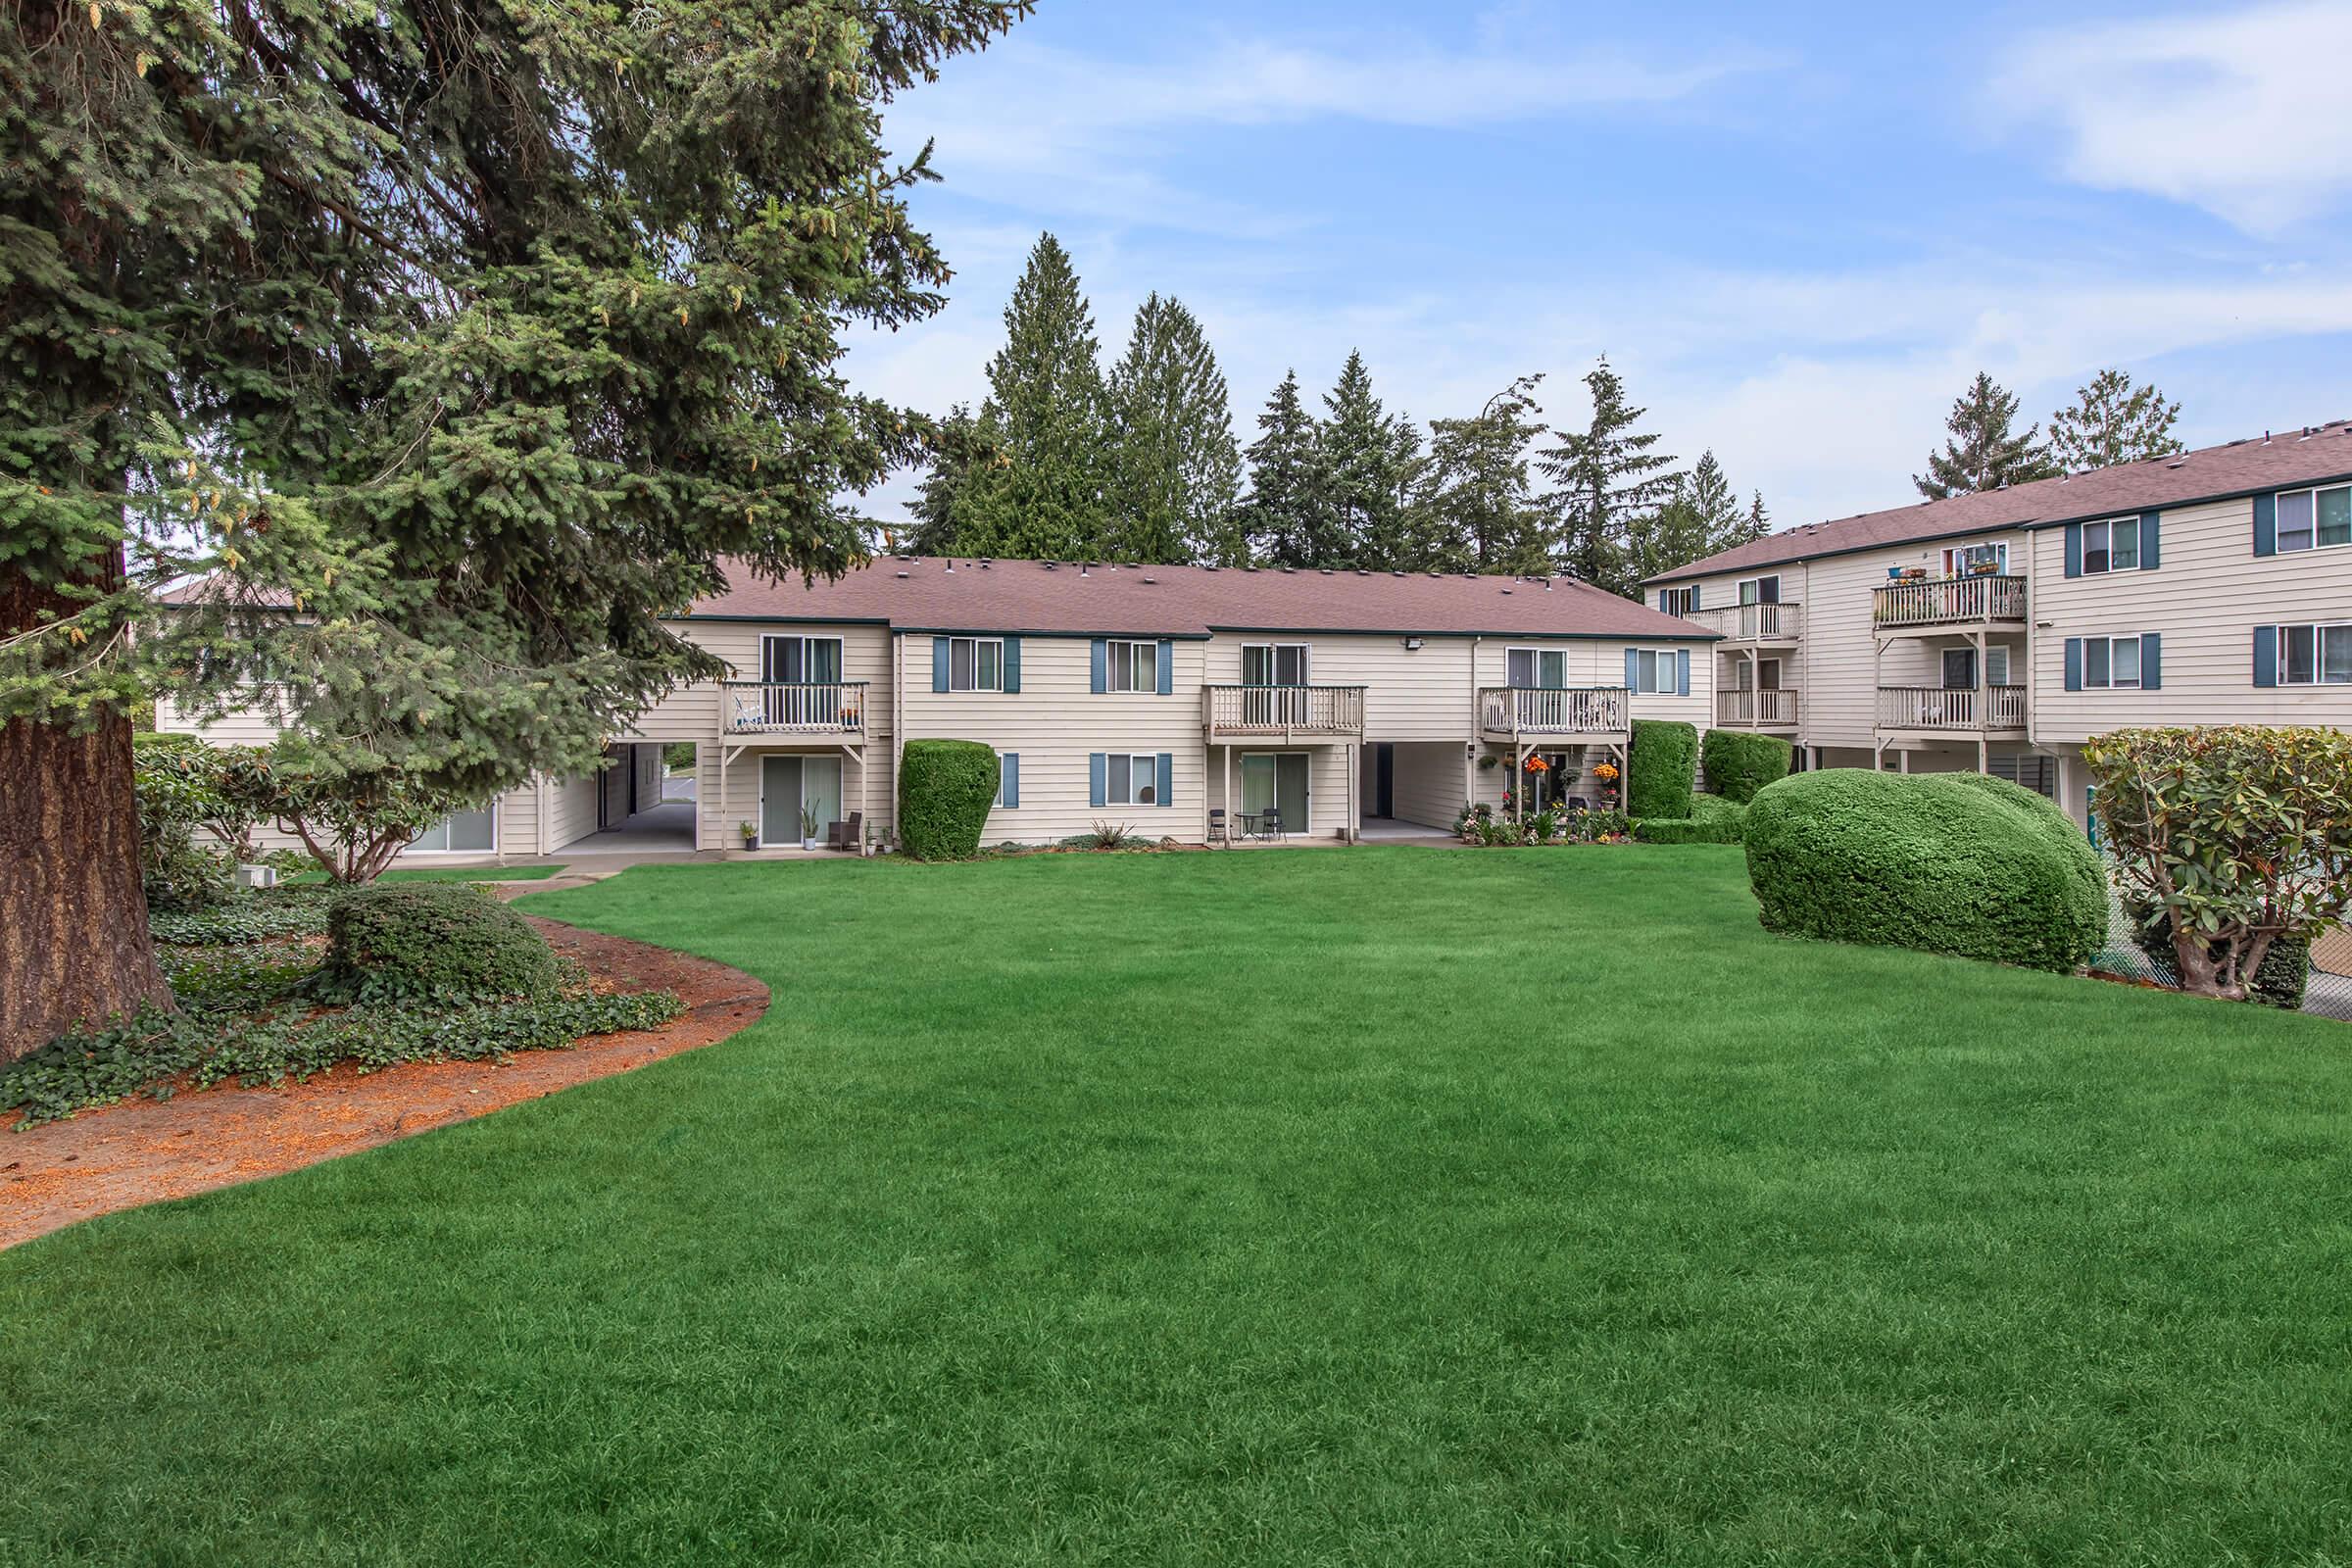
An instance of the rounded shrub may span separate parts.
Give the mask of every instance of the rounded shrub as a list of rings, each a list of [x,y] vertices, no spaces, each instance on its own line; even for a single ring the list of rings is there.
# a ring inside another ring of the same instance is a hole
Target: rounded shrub
[[[1690,722],[1635,719],[1632,724],[1625,810],[1635,818],[1686,819],[1692,815],[1693,781],[1697,752],[1697,729]]]
[[[335,895],[327,910],[328,953],[318,973],[317,990],[332,999],[353,1002],[457,1002],[553,995],[561,979],[559,961],[547,943],[517,912],[468,883],[374,884]]]
[[[1693,797],[1691,815],[1684,818],[1644,818],[1636,820],[1633,835],[1638,841],[1654,844],[1697,843],[1718,844],[1740,844],[1743,840],[1745,807],[1715,795],[1701,794]]]
[[[1701,762],[1711,791],[1729,801],[1743,805],[1752,800],[1759,790],[1788,775],[1794,749],[1789,742],[1777,737],[1733,730],[1709,729],[1702,738]]]
[[[1900,775],[1851,768],[1796,774],[1762,789],[1747,808],[1745,842],[1750,878],[1768,930],[1864,944],[1900,946],[2062,972],[2077,970],[2104,941],[2108,907],[2099,862],[2083,834],[2051,802],[2010,783],[1975,774]]]
[[[1000,786],[998,755],[987,744],[964,740],[919,739],[906,743],[899,778],[898,834],[903,852],[919,860],[965,859],[976,854],[991,807]]]

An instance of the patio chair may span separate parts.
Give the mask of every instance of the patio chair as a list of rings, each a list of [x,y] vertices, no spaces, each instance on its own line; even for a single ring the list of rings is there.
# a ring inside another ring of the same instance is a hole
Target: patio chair
[[[1212,843],[1231,843],[1226,809],[1222,808],[1212,808],[1209,812],[1207,831],[1207,842]]]
[[[1259,835],[1260,839],[1279,839],[1285,836],[1280,812],[1278,808],[1270,808],[1260,814]]]
[[[836,820],[829,824],[827,842],[828,849],[856,851],[862,846],[862,812],[853,811],[846,820]]]

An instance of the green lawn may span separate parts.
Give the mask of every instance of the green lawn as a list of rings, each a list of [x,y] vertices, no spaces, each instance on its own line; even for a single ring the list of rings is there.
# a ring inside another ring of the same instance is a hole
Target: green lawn
[[[522,906],[722,957],[776,987],[769,1018],[728,1044],[287,1179],[77,1227],[0,1259],[0,1561],[11,1563],[1849,1563],[2344,1564],[2352,1539],[2352,1030],[2325,1021],[1921,956],[1786,942],[1758,930],[1737,849],[1457,852],[1412,850],[1029,858],[932,868],[856,861],[645,868]]]

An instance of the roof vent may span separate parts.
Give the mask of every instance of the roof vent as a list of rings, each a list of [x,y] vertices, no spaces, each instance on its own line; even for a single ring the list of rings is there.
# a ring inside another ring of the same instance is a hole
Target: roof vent
[[[1407,575],[1400,569],[1396,569],[1391,572],[1393,577],[1401,578]]]
[[[2171,462],[2167,464],[2167,467],[2171,469],[2178,469],[2185,466],[2185,457]]]
[[[1510,595],[1515,591],[1511,588],[1506,586],[1500,589],[1500,592],[1505,595]]]
[[[1142,579],[1145,584],[1150,585],[1155,585],[1158,579],[1147,574]]]
[[[2309,425],[2303,427],[2298,439],[2300,441],[2305,441],[2311,438],[2313,431]]]
[[[1258,572],[1260,568],[1254,564],[1249,564],[1244,569],[1248,572],[1253,574]]]
[[[1289,565],[1285,565],[1280,568],[1284,574],[1295,574],[1295,568]]]
[[[1319,574],[1324,575],[1333,575],[1333,568],[1326,567],[1319,569]]]
[[[954,574],[955,570],[952,558],[946,564],[944,569],[945,574]]]
[[[1204,571],[1213,572],[1221,569],[1219,565],[1215,564],[1203,564],[1200,569]]]
[[[911,574],[905,570],[900,570],[895,573],[896,578],[903,580],[907,579]]]
[[[979,567],[985,570],[991,567],[993,558],[981,558],[978,563]]]
[[[2262,443],[2266,445],[2270,444],[2272,440],[2272,432],[2266,429],[2262,438]]]
[[[1047,560],[1042,563],[1043,568],[1048,571],[1052,571],[1057,569],[1056,563],[1051,560]]]

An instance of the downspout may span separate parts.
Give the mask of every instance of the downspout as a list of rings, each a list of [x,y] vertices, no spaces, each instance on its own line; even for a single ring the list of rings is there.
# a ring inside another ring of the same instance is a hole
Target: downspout
[[[901,775],[906,725],[905,711],[904,632],[894,627],[892,633],[892,750],[893,761],[890,785],[893,822],[889,842],[898,843],[898,823],[896,817],[896,800]]]

